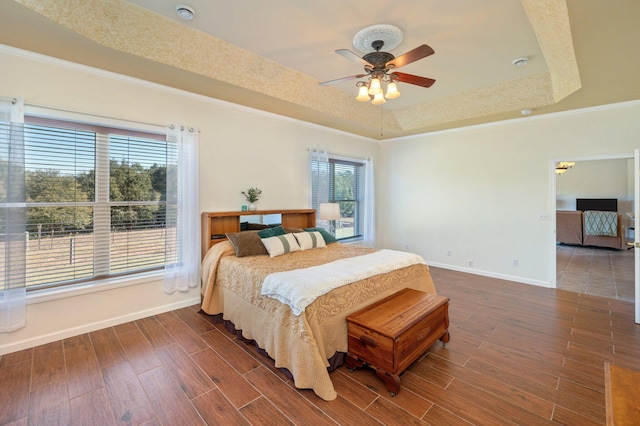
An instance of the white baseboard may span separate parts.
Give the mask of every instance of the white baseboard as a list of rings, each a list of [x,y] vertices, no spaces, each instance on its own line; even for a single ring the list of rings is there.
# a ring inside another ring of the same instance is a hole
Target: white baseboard
[[[546,281],[534,280],[517,276],[496,273],[488,271],[479,270],[475,268],[462,267],[454,265],[438,263],[439,262],[426,262],[430,266],[472,274],[521,283],[548,288],[552,288],[551,284]]]
[[[117,325],[170,311],[201,303],[200,297],[197,297],[170,304],[154,307],[155,308],[135,312],[125,315],[66,329],[47,334],[34,337],[14,342],[0,346],[0,355],[6,354],[57,341],[63,339]]]

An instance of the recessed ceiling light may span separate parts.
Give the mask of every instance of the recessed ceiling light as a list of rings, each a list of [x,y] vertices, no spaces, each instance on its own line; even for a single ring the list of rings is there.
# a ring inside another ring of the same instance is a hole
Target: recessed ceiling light
[[[195,15],[195,11],[192,7],[185,5],[177,5],[176,8],[176,12],[181,19],[189,20],[193,19],[194,15]]]
[[[523,58],[519,58],[513,61],[513,64],[517,67],[522,67],[527,65],[528,63],[528,58],[524,57]]]
[[[531,114],[533,110],[531,108],[521,109],[521,114],[525,116]]]

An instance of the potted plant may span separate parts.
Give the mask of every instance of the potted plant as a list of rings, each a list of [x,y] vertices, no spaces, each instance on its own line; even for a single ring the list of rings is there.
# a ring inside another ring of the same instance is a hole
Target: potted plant
[[[257,209],[257,208],[255,204],[259,199],[262,192],[261,189],[252,187],[245,191],[241,191],[241,194],[245,196],[247,202],[249,202],[249,207],[248,205],[249,210],[254,211]]]

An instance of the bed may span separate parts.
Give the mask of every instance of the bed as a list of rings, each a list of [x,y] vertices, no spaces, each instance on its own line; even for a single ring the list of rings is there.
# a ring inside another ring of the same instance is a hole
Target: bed
[[[416,263],[340,286],[313,300],[298,316],[289,305],[261,293],[263,280],[272,274],[282,271],[300,272],[302,268],[314,268],[343,259],[356,263],[368,255],[386,255],[386,251],[382,251],[338,243],[327,244],[326,247],[294,252],[275,257],[264,254],[236,257],[236,248],[229,240],[218,242],[208,250],[202,261],[202,310],[211,315],[220,314],[242,332],[244,338],[254,340],[275,362],[275,366],[289,371],[297,388],[311,389],[324,400],[333,400],[337,396],[329,375],[329,360],[337,353],[347,352],[347,331],[346,316],[376,301],[407,287],[426,292],[436,293],[426,263]]]

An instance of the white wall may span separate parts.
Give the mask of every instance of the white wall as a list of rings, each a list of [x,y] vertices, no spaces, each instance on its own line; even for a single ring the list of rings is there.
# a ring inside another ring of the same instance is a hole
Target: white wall
[[[633,163],[629,164],[629,159],[605,159],[597,160],[578,161],[572,168],[557,177],[556,182],[556,210],[576,210],[576,198],[614,198],[618,200],[618,211],[623,214],[633,208],[630,202],[629,194],[633,192],[633,186],[629,191],[629,174],[633,169]],[[632,170],[627,170],[630,164]]]
[[[161,124],[177,123],[200,128],[200,157],[199,166],[201,211],[237,211],[245,201],[240,192],[251,186],[257,186],[264,190],[258,207],[268,209],[309,208],[307,147],[320,147],[338,155],[377,159],[378,144],[374,141],[191,94],[6,47],[0,46],[0,96],[8,98],[22,96],[26,104],[80,112],[144,123]],[[198,303],[200,298],[198,289],[168,296],[161,291],[161,279],[153,277],[128,286],[83,294],[71,297],[28,304],[27,327],[12,333],[0,333],[0,354],[165,311]]]
[[[555,187],[554,159],[628,154],[632,157],[634,148],[640,146],[640,101],[544,116],[535,116],[504,122],[382,142],[379,156],[378,217],[380,244],[391,248],[408,249],[422,255],[429,264],[522,282],[546,286],[554,282],[550,266],[554,248],[555,200],[550,197]]]

